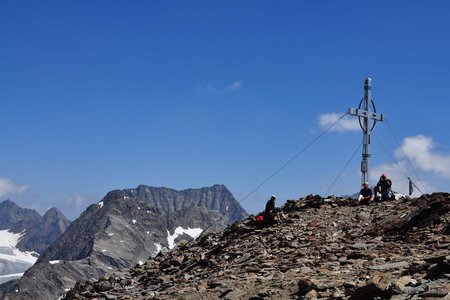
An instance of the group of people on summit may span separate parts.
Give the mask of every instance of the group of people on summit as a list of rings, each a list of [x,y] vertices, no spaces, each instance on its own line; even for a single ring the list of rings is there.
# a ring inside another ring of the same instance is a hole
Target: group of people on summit
[[[356,205],[367,204],[378,200],[383,201],[396,199],[392,190],[392,180],[388,178],[387,174],[383,173],[380,177],[379,181],[373,190],[369,187],[369,182],[364,182],[362,188],[356,201]],[[276,196],[273,194],[266,204],[265,211],[257,217],[257,221],[263,221],[267,223],[271,223],[279,221],[283,221],[287,219],[287,218],[280,208],[275,207]],[[382,196],[378,197],[378,192]]]
[[[394,195],[392,191],[392,181],[388,177],[386,173],[383,173],[380,178],[376,186],[374,187],[374,191],[371,190],[368,182],[364,182],[364,183],[360,192],[358,198],[356,202],[357,205],[365,203],[370,203],[375,201],[378,192],[381,196],[379,199],[382,201],[390,200],[394,199]]]

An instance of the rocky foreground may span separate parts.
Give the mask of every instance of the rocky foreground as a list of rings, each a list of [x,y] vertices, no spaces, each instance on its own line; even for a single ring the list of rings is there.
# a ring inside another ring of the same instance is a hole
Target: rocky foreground
[[[76,284],[75,288],[67,293],[66,299],[317,299],[450,299],[450,194],[437,193],[416,199],[403,199],[364,206],[355,207],[351,200],[330,198],[322,199],[318,196],[309,196],[298,201],[290,201],[282,208],[289,215],[289,221],[265,227],[257,226],[252,216],[242,223],[237,223],[220,233],[206,234],[193,243],[181,245],[176,249],[166,253],[161,253],[143,264],[123,273],[116,272],[99,279]]]

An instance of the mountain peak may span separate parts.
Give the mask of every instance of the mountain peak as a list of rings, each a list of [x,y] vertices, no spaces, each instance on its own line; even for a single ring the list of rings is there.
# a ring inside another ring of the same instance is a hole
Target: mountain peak
[[[51,207],[53,208],[48,209],[46,213],[45,213],[43,217],[46,218],[46,217],[55,216],[64,216],[62,212],[58,209],[55,207]]]
[[[231,192],[222,184],[216,184],[210,187],[205,187],[197,189],[191,188],[189,189],[179,190],[163,187],[155,187],[143,185],[139,185],[136,189],[129,189],[123,190],[124,196],[134,199],[139,202],[147,203],[151,206],[161,211],[169,212],[169,213],[192,206],[200,206],[208,208],[209,210],[216,211],[225,216],[226,223],[232,223],[248,216],[245,211],[233,196]]]
[[[211,188],[216,189],[226,189],[228,190],[224,184],[215,184],[211,186]]]
[[[115,190],[108,192],[102,201],[108,201],[118,199],[123,199],[125,195],[123,191],[121,190]]]
[[[22,231],[30,225],[40,220],[41,217],[39,213],[31,209],[22,208],[12,201],[8,199],[1,202],[0,205],[0,230],[5,229],[9,229],[16,233]]]
[[[9,207],[20,207],[17,204],[9,199],[7,199],[0,202],[0,208]]]

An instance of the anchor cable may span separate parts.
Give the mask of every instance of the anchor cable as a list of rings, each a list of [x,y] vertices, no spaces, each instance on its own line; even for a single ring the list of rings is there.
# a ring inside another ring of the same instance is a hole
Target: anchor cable
[[[417,172],[415,167],[414,166],[406,153],[402,144],[393,130],[394,129],[390,126],[389,122],[385,121],[386,125],[387,125],[390,132],[396,141],[404,155],[409,165],[410,166],[419,182],[425,191],[426,192],[427,192],[426,188]]]
[[[398,162],[386,148],[382,142],[380,141],[376,135],[372,134],[373,138],[374,136],[375,138],[378,143],[382,148],[386,154],[390,157],[394,164],[403,174],[414,186],[420,193],[424,195],[424,194],[420,188],[412,181],[410,177],[406,172],[401,166]],[[421,183],[422,185],[423,187],[423,183]]]
[[[339,173],[325,193],[324,198],[328,196],[328,194],[333,187],[344,172],[350,163],[352,161],[359,150],[361,148],[362,144],[360,143],[353,153],[349,160],[346,163]]]
[[[237,204],[240,204],[247,199],[259,189],[287,166],[292,162],[299,156],[309,148],[318,140],[340,122],[348,113],[344,113],[343,115],[338,118],[335,122],[330,125],[320,133],[317,137],[312,140],[307,144],[286,162],[282,165],[269,176],[254,188],[241,199]],[[216,224],[226,216],[230,211],[230,209],[214,222],[204,229],[202,233],[199,236],[199,237],[204,233],[210,228]]]

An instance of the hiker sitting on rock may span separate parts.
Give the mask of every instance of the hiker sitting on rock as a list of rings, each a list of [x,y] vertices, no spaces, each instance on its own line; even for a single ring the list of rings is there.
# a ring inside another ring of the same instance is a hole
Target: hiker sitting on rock
[[[272,222],[286,220],[286,216],[282,213],[280,208],[276,208],[275,206],[276,196],[272,194],[271,199],[267,201],[266,206],[264,213],[264,217],[266,218],[268,222]]]
[[[394,196],[392,191],[391,189],[392,185],[392,181],[391,180],[387,178],[387,174],[383,173],[380,178],[375,188],[374,187],[375,196],[377,192],[381,194],[381,201],[391,200]]]
[[[357,202],[356,200],[356,205],[358,205],[362,203],[366,203],[371,202],[374,200],[374,196],[371,189],[370,190],[369,183],[365,181],[359,194],[359,196]]]

